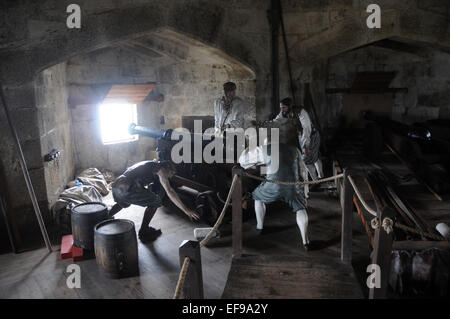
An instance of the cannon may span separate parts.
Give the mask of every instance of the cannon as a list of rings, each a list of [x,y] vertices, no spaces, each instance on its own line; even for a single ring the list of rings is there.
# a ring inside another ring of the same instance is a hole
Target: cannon
[[[374,149],[380,155],[385,143],[389,145],[402,160],[408,164],[415,174],[438,194],[450,193],[450,141],[445,138],[448,131],[447,122],[435,121],[430,121],[409,125],[367,112],[364,116],[366,120],[370,121],[366,129],[366,136],[365,151],[369,158],[377,159],[377,154],[374,154]]]
[[[238,165],[237,160],[232,163],[178,163],[176,166],[176,175],[170,179],[171,184],[180,196],[189,201],[196,207],[196,210],[207,224],[213,225],[223,207],[223,199],[227,196],[232,180],[232,170],[233,166]],[[173,139],[173,129],[164,130],[149,128],[132,123],[129,127],[129,134],[137,134],[148,137],[153,138],[157,140],[157,151],[159,160],[167,160],[172,161],[171,152],[175,144],[179,143],[180,139]],[[194,145],[195,135],[200,133],[190,133],[192,146],[191,150],[194,150]],[[207,144],[211,142],[210,140],[202,141],[202,151]],[[223,154],[225,154],[225,143],[222,143],[223,149]],[[235,153],[236,160],[239,155]],[[212,140],[218,137],[212,137]],[[237,146],[233,149],[237,150]]]
[[[128,130],[131,135],[133,135],[137,134],[142,135],[153,138],[158,139],[171,140],[171,136],[173,131],[172,129],[165,130],[148,128],[143,126],[139,126],[132,122],[129,126]]]

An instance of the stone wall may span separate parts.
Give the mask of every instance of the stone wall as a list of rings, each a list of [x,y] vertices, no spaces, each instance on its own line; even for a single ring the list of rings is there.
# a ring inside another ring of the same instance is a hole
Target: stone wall
[[[82,29],[70,29],[66,28],[67,6],[73,1],[67,0],[26,1],[6,1],[1,4],[0,21],[0,80],[5,87],[6,95],[21,141],[39,199],[47,200],[47,188],[44,177],[46,170],[39,155],[47,146],[41,147],[40,130],[34,84],[35,77],[43,70],[79,55],[88,53],[124,41],[155,33],[161,29],[169,29],[184,35],[217,50],[218,55],[225,54],[254,72],[254,96],[242,88],[240,95],[253,96],[258,119],[266,119],[272,110],[271,99],[271,57],[270,42],[271,33],[269,19],[270,0],[173,0],[169,1],[157,0],[104,0],[100,1],[82,0],[77,2],[82,10]],[[327,60],[342,53],[388,38],[398,37],[446,49],[450,48],[449,2],[445,0],[380,0],[376,2],[382,7],[382,28],[371,30],[366,27],[366,7],[373,1],[365,0],[282,0],[291,61],[299,101],[304,93],[300,91],[301,84],[310,82],[320,121],[324,124],[333,123],[332,118],[339,113],[337,108],[328,109],[329,102],[323,92],[327,86],[328,72]],[[13,199],[12,206],[17,207],[30,204],[22,178],[15,148],[5,120],[4,112],[0,109],[0,131],[2,139],[0,146],[0,155],[3,167],[7,168],[6,180]],[[415,83],[416,87],[423,87],[425,94],[417,93],[417,105],[432,106],[439,103],[439,117],[443,116],[449,109],[441,105],[446,92],[444,87],[430,87],[431,93],[424,90],[428,84],[426,75],[421,83]],[[187,68],[180,67],[181,72],[173,78],[173,98],[165,101],[165,107],[155,105],[154,109],[170,110],[167,123],[171,123],[170,115],[176,105],[183,105],[187,108],[193,105],[186,96],[187,85],[177,89],[177,76],[191,71]],[[284,53],[280,44],[281,97],[290,95]],[[213,92],[216,87],[212,84],[209,88],[199,93],[206,105],[209,100],[203,92]],[[441,64],[440,60],[448,57],[439,54],[429,62]],[[18,213],[18,219],[35,221],[26,214]],[[165,76],[173,71],[169,66],[167,71],[162,69],[160,75]],[[80,82],[80,89],[90,93],[91,87],[84,87]],[[169,97],[166,87],[161,84],[161,90]],[[172,83],[172,81],[159,78],[160,83]],[[404,101],[402,105],[413,105],[408,101]],[[433,85],[445,85],[441,82]],[[139,71],[137,67],[132,72]]]
[[[35,97],[34,82],[18,85],[14,85],[4,86],[6,100],[12,121],[19,138],[24,155],[30,177],[33,184],[36,196],[45,215],[47,208],[47,193],[45,181],[45,173],[42,161],[41,153],[38,111],[35,105]],[[1,181],[7,189],[7,197],[11,200],[7,203],[14,212],[14,218],[18,226],[20,231],[24,233],[30,231],[30,225],[37,227],[37,223],[31,206],[31,202],[23,175],[19,160],[19,153],[13,138],[12,133],[6,119],[6,114],[2,105],[0,109],[0,134],[1,138],[0,149],[0,159],[3,161],[1,166],[4,171],[5,179]]]
[[[104,146],[99,133],[100,121],[98,114],[98,106],[111,84],[139,84],[156,82],[155,91],[164,95],[164,102],[144,101],[137,109],[138,124],[151,127],[164,129],[181,127],[182,116],[195,116],[214,115],[213,109],[214,101],[223,94],[223,82],[234,81],[238,85],[237,94],[243,98],[248,109],[247,116],[250,120],[255,118],[255,88],[254,75],[240,66],[227,64],[220,59],[209,61],[201,60],[194,62],[189,55],[180,60],[164,55],[149,56],[137,53],[129,48],[115,47],[101,50],[69,60],[67,69],[73,128],[75,163],[77,171],[90,167],[105,168],[121,173],[127,167],[141,160],[154,158],[155,140],[141,136],[138,141]],[[164,124],[160,125],[160,118],[164,117]]]
[[[351,87],[357,72],[372,71],[398,72],[390,87],[408,88],[408,93],[396,93],[393,99],[393,119],[410,124],[416,121],[422,121],[441,118],[450,118],[450,92],[449,88],[450,78],[450,54],[441,51],[426,49],[418,54],[400,52],[373,46],[361,49],[334,57],[329,61],[328,78],[329,88],[344,87]],[[339,114],[340,98],[329,96],[329,108],[333,114]],[[330,118],[330,122],[334,121]]]
[[[53,161],[43,163],[44,174],[47,193],[47,199],[49,207],[53,205],[61,192],[65,189],[66,184],[74,178],[74,161],[72,141],[72,128],[67,101],[68,101],[67,85],[66,80],[66,63],[61,63],[39,73],[35,81],[37,116],[38,117],[40,145],[41,146],[40,157],[36,156],[34,157],[41,159],[53,150],[58,150],[60,153],[60,157]]]

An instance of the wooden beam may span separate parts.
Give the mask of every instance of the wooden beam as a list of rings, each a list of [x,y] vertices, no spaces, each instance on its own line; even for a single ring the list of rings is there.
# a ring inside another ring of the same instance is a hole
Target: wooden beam
[[[271,0],[271,31],[272,35],[271,39],[272,43],[272,54],[271,58],[272,66],[272,110],[273,114],[277,114],[279,111],[279,100],[280,102],[279,93],[279,37],[280,15],[280,0]]]
[[[379,288],[375,287],[370,289],[369,294],[369,299],[382,299],[387,298],[390,271],[391,267],[391,257],[394,238],[394,233],[393,231],[389,234],[381,227],[375,230],[374,243],[374,248],[372,258],[372,264],[378,265],[381,272],[381,284]],[[384,218],[390,218],[392,219],[395,213],[391,208],[385,207],[381,212],[379,218],[381,224]]]
[[[342,209],[342,214],[341,247],[341,260],[345,263],[350,264],[352,259],[352,242],[353,240],[352,235],[353,207],[353,201],[354,191],[348,179],[350,170],[346,168],[344,170],[343,189],[342,200],[343,198]]]
[[[393,147],[392,147],[387,143],[385,143],[386,147],[391,151],[391,153],[395,155],[399,161],[412,171],[412,172],[416,179],[430,191],[436,199],[440,200],[438,201],[443,201],[443,200],[442,196],[435,191],[428,183],[419,176],[416,173],[414,169],[407,161],[403,159],[401,155],[395,151]]]
[[[391,220],[395,220],[395,212],[388,204],[386,200],[387,196],[387,191],[375,173],[369,173],[366,180],[377,207],[377,218],[381,226],[375,230],[374,241],[371,263],[378,266],[381,272],[380,277],[380,286],[370,288],[369,293],[369,299],[382,299],[387,298],[390,271],[391,267],[391,259],[394,236],[394,230],[388,234],[381,225],[385,218],[390,218]]]

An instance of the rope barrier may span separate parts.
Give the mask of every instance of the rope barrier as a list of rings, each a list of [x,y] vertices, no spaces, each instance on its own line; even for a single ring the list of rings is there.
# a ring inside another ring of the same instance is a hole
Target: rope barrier
[[[182,267],[180,271],[179,277],[175,291],[173,298],[174,299],[179,299],[179,298],[181,294],[182,288],[184,284],[184,282],[186,278],[188,267],[189,267],[190,259],[189,257],[185,257]]]
[[[330,177],[313,181],[283,182],[282,181],[270,180],[253,175],[243,171],[243,176],[264,182],[273,183],[281,185],[287,185],[291,186],[296,185],[305,185],[318,184],[338,179],[344,177],[344,173]],[[228,195],[221,213],[214,226],[205,238],[199,243],[200,247],[204,247],[213,236],[222,222],[226,211],[229,206],[231,206],[230,202],[237,180],[238,176],[234,175]],[[395,225],[392,219],[385,217],[381,225],[388,234],[393,231],[393,227],[394,227],[426,237],[440,241],[445,239],[442,237],[414,229],[396,222]],[[173,298],[173,299],[177,299],[180,297],[181,293],[187,273],[190,261],[190,257],[185,257],[181,268],[179,277]],[[376,217],[377,216],[377,212],[369,207],[369,206],[362,197],[352,177],[348,175],[348,179],[353,188],[358,199],[366,210],[372,215]],[[378,218],[371,219],[371,225],[374,230],[380,228],[380,222]]]
[[[221,213],[215,224],[211,230],[208,234],[200,243],[200,247],[202,247],[207,244],[207,243],[213,236],[222,222],[224,216],[227,209],[230,204],[231,198],[234,191],[235,185],[237,181],[238,176],[234,175],[230,189],[225,203]]]
[[[299,185],[307,185],[318,184],[338,179],[343,177],[344,175],[345,174],[340,174],[330,177],[322,179],[319,179],[315,181],[307,181],[287,182],[278,181],[274,180],[270,180],[250,174],[246,172],[243,172],[243,175],[252,179],[258,180],[264,182],[272,183],[280,185],[286,185],[290,186]]]
[[[400,223],[396,222],[389,218],[385,218],[381,224],[378,218],[371,219],[371,226],[373,229],[377,229],[381,226],[388,234],[393,231],[393,227],[401,229],[405,231],[417,234],[427,238],[434,239],[440,241],[445,240],[443,237],[426,232],[421,231],[407,226]],[[376,211],[375,211],[369,207],[362,197],[352,177],[348,175],[348,178],[359,200],[367,211],[372,215],[376,217],[377,215]]]
[[[369,206],[362,197],[352,177],[349,174],[348,179],[354,190],[359,200],[367,211],[372,215],[376,217],[377,216],[377,212],[369,207]]]
[[[213,236],[222,222],[226,211],[230,203],[231,199],[237,180],[238,176],[234,175],[230,189],[224,206],[221,213],[214,226],[205,238],[199,244],[200,248],[207,244],[207,243]],[[185,281],[188,268],[190,261],[190,257],[185,257],[180,273],[173,298],[174,299],[178,299],[181,293],[181,291]]]

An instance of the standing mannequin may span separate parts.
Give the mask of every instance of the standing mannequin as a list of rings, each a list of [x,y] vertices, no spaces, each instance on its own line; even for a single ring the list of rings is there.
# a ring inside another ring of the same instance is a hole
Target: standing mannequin
[[[280,111],[278,115],[272,120],[268,120],[260,122],[254,120],[250,123],[258,127],[273,128],[279,128],[279,142],[285,144],[296,146],[297,144],[297,133],[296,120],[295,115],[292,109],[292,104],[291,99],[287,98],[280,101]]]
[[[310,246],[308,235],[308,217],[306,209],[307,205],[302,185],[283,185],[267,182],[262,182],[252,193],[254,201],[257,223],[256,227],[259,233],[263,233],[264,220],[266,213],[266,203],[270,203],[282,199],[290,206],[296,215],[296,220],[300,231],[304,249],[308,251]],[[272,146],[275,144],[270,144],[263,147],[262,154],[262,161],[254,164],[262,164],[269,165],[266,178],[270,180],[276,180],[286,182],[295,182],[300,180],[300,168],[301,154],[297,147],[286,144],[279,144],[279,154],[272,154]],[[278,170],[274,171],[269,167],[273,156],[279,156],[279,165]],[[249,164],[244,166],[249,169]]]
[[[303,177],[306,182],[308,179],[308,172],[312,179],[313,180],[324,178],[322,162],[320,158],[320,147],[321,139],[319,131],[315,129],[312,123],[309,115],[307,111],[302,107],[298,115],[298,118],[301,124],[302,128],[302,133],[299,137],[299,143],[302,150],[303,155],[303,159],[308,171],[304,173]],[[309,186],[306,184],[305,189],[306,194],[308,197],[309,190]]]
[[[214,105],[215,125],[215,135],[223,135],[223,132],[228,128],[243,128],[245,131],[245,122],[244,117],[245,113],[243,100],[236,96],[236,87],[235,83],[231,82],[224,83],[224,96],[216,100]]]

